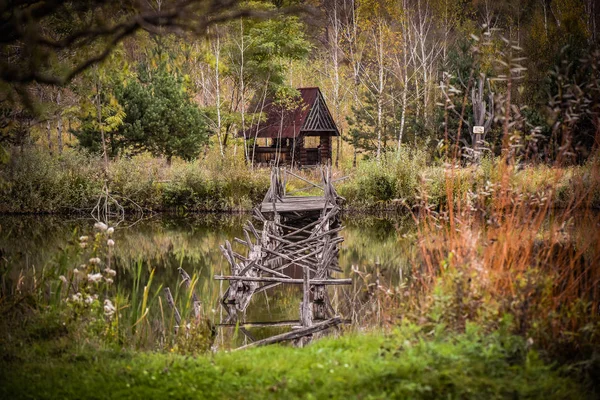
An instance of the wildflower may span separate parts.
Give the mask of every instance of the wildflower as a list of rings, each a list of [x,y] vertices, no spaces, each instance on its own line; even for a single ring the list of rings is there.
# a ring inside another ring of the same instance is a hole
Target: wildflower
[[[60,275],[59,277],[59,281],[60,280],[65,284],[69,283],[68,282],[65,276],[64,275]]]
[[[79,292],[73,295],[72,294],[71,300],[75,302],[81,302],[82,300],[82,296]]]
[[[107,245],[110,247],[113,247],[115,243],[114,240],[110,239],[107,241]]]
[[[96,257],[97,258],[90,258],[89,261],[90,264],[100,264],[101,262],[100,258]]]
[[[85,248],[87,247],[87,243],[85,242],[80,242],[79,245],[81,248]]]
[[[114,227],[111,227],[107,229],[107,233],[108,235],[112,235],[114,232]]]
[[[110,285],[111,284],[113,283],[113,279],[111,278],[105,278],[106,283]]]
[[[97,283],[101,281],[103,277],[101,273],[97,273],[95,274],[89,274],[87,275],[88,281],[93,283]]]
[[[108,227],[105,223],[101,222],[96,222],[94,225],[95,228],[101,231],[105,231],[109,228]]]
[[[115,307],[110,300],[111,299],[105,299],[104,304],[104,312],[107,317],[112,317],[116,311],[116,309]]]
[[[106,268],[105,268],[104,272],[108,275],[113,277],[116,276],[116,271],[108,267]]]
[[[80,242],[85,242],[90,238],[87,236],[80,236],[79,239]]]
[[[88,305],[90,305],[94,300],[93,296],[87,295],[85,299],[85,303]]]

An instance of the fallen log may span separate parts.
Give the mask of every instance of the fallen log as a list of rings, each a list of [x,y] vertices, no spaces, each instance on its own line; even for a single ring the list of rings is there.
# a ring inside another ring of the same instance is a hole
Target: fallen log
[[[279,321],[269,321],[237,323],[220,323],[215,325],[216,327],[223,328],[234,328],[238,327],[249,328],[275,327],[301,326],[301,322],[298,320],[281,320]],[[349,319],[343,319],[341,323],[346,324],[350,324],[353,322]],[[313,323],[318,323],[323,322],[326,320],[313,320]]]
[[[240,347],[234,350],[242,350],[247,348],[267,345],[296,339],[322,331],[342,323],[341,317],[335,317],[313,325],[309,327],[297,329],[286,333],[259,340],[244,346]]]

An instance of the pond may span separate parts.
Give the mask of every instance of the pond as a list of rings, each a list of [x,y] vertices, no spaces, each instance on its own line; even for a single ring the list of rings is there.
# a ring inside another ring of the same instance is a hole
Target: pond
[[[150,271],[155,270],[151,284],[156,297],[165,286],[175,293],[179,290],[180,278],[177,268],[182,267],[189,275],[198,277],[196,291],[202,303],[203,310],[217,325],[223,318],[223,310],[218,301],[228,283],[212,280],[214,274],[229,274],[229,265],[218,248],[228,240],[233,243],[233,237],[243,237],[242,227],[245,221],[252,218],[250,214],[196,214],[181,216],[161,214],[135,221],[125,221],[118,226],[114,234],[115,245],[110,264],[117,270],[114,286],[131,297],[136,274],[141,273],[141,284],[136,287],[139,292],[149,283]],[[93,220],[88,218],[75,218],[43,215],[39,216],[0,216],[0,265],[4,274],[13,281],[44,268],[57,268],[60,264],[74,269],[90,255],[82,251],[72,251],[77,245],[79,235],[93,235]],[[409,271],[416,254],[416,226],[410,216],[375,216],[353,215],[343,217],[344,229],[341,234],[344,238],[339,254],[339,265],[343,272],[334,274],[336,278],[354,277],[353,268],[386,285],[399,285]],[[279,286],[255,296],[247,309],[246,322],[286,321],[298,319],[298,308],[302,298],[301,287]],[[359,313],[352,308],[359,292],[364,289],[364,280],[359,279],[350,287],[331,287],[330,294],[334,308],[345,318],[357,321]],[[289,328],[254,328],[256,337],[265,337]]]
[[[163,288],[169,287],[180,307],[186,298],[178,268],[182,268],[197,281],[195,288],[203,313],[215,326],[224,321],[226,314],[218,301],[228,286],[226,282],[213,280],[213,275],[229,275],[229,265],[218,247],[229,240],[235,249],[242,250],[233,241],[234,237],[243,237],[242,227],[245,221],[253,219],[250,214],[194,214],[183,216],[160,214],[148,218],[132,221],[125,221],[118,226],[113,236],[116,243],[111,258],[111,265],[117,272],[112,288],[135,307],[140,301],[144,288],[148,287],[151,325],[157,331],[161,314],[164,328],[164,316],[168,311],[163,295]],[[351,214],[342,216],[344,242],[340,246],[339,265],[343,272],[334,274],[334,278],[353,278],[352,286],[333,286],[328,289],[333,308],[344,318],[359,326],[381,323],[386,305],[378,304],[375,292],[390,289],[406,295],[404,287],[414,267],[420,265],[419,256],[417,226],[409,215],[388,215],[380,216]],[[34,276],[44,269],[48,271],[70,271],[90,258],[90,249],[80,250],[78,238],[82,235],[93,235],[93,220],[89,218],[75,218],[55,216],[6,216],[0,216],[0,282],[2,293],[13,292],[21,280]],[[267,327],[255,326],[251,328],[253,338],[260,339],[289,330],[289,320],[298,321],[299,307],[302,297],[301,285],[289,286],[281,285],[253,296],[243,321],[250,323],[286,322],[285,326]],[[579,258],[598,260],[598,228],[600,220],[596,214],[570,219],[572,247]],[[245,335],[238,335],[236,326],[217,327],[217,344],[227,347],[245,343]],[[553,224],[549,217],[544,230]],[[565,231],[562,227],[555,228],[558,232]],[[590,251],[594,257],[586,257]]]

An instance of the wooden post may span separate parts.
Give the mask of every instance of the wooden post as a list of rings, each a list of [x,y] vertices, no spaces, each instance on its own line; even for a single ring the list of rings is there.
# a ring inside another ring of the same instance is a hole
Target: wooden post
[[[191,279],[188,273],[184,269],[180,267],[178,270],[185,286],[188,290],[192,289],[192,302],[194,313],[196,319],[200,318],[201,312],[201,304],[193,288],[190,288],[191,284]]]
[[[164,292],[165,298],[167,302],[167,303],[173,311],[174,313],[176,324],[174,328],[175,333],[177,333],[180,325],[181,323],[181,316],[179,311],[177,308],[172,295],[169,287],[165,287]]]

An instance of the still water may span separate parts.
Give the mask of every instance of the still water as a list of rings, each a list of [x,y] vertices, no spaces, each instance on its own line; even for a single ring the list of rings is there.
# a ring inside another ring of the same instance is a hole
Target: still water
[[[217,324],[224,314],[218,300],[228,284],[212,280],[214,274],[229,274],[229,265],[218,247],[227,240],[233,243],[234,237],[243,237],[242,228],[245,221],[251,219],[252,215],[196,214],[187,216],[159,215],[136,221],[125,221],[117,226],[114,236],[115,246],[110,264],[117,270],[115,285],[123,292],[131,291],[136,267],[141,266],[143,287],[149,279],[150,271],[154,270],[153,289],[158,294],[161,288],[168,287],[175,292],[181,280],[178,271],[179,266],[193,276],[198,276],[197,293],[202,302],[203,311]],[[52,216],[0,216],[0,266],[4,273],[18,279],[17,275],[30,273],[62,264],[75,268],[85,260],[86,253],[71,250],[77,247],[77,238],[82,235],[93,235],[93,219]],[[339,254],[339,266],[345,272],[333,274],[338,278],[357,277],[351,271],[356,268],[366,274],[377,275],[387,285],[398,285],[407,274],[416,254],[416,227],[409,216],[370,216],[352,215],[343,217],[344,230],[340,233],[344,238]],[[246,321],[256,322],[298,319],[298,306],[302,298],[300,288],[280,286],[254,297],[247,310]],[[360,281],[350,287],[334,287],[330,293],[334,307],[346,318],[351,317],[351,302],[355,299]]]

